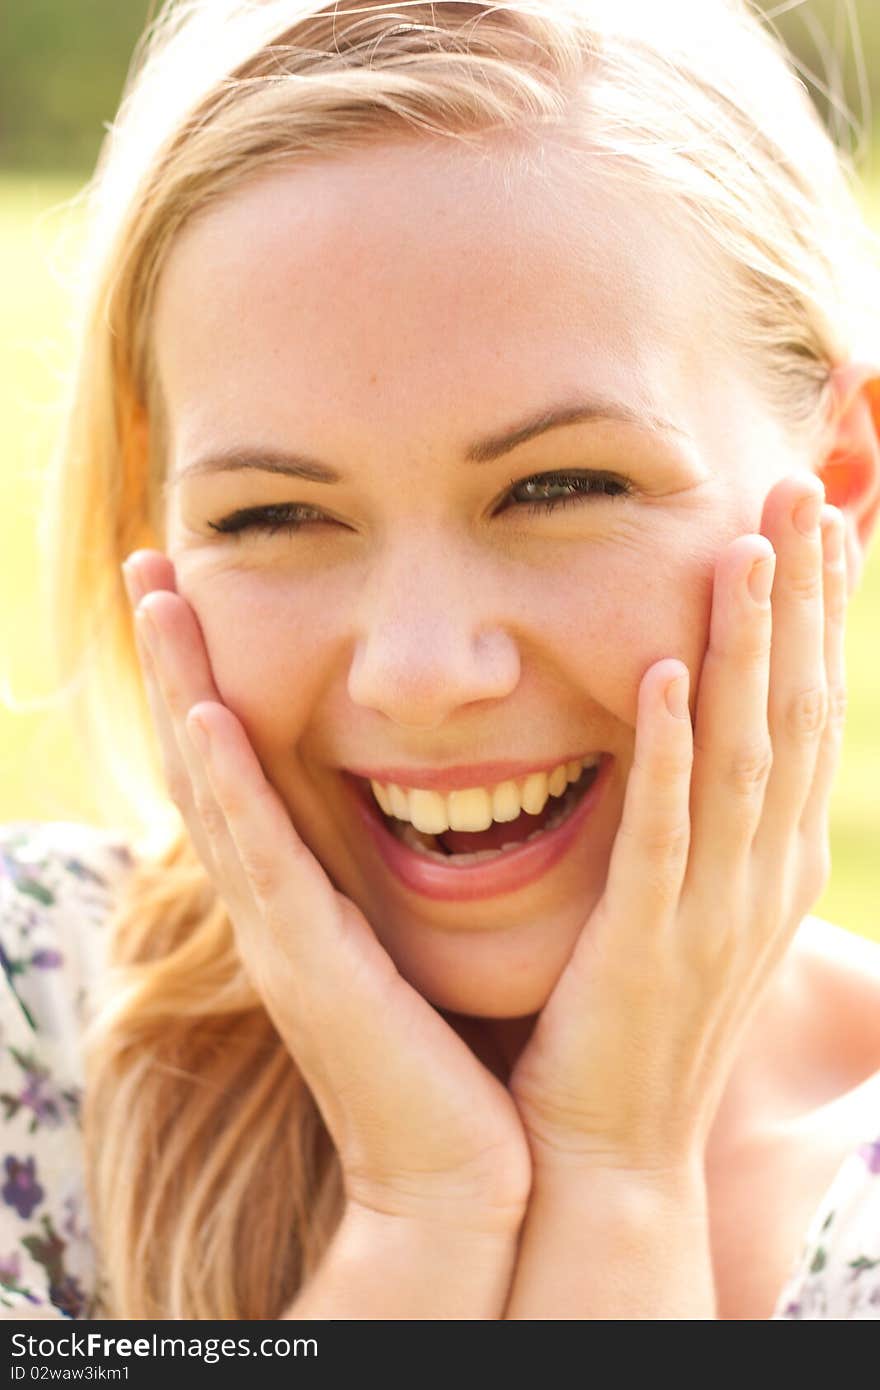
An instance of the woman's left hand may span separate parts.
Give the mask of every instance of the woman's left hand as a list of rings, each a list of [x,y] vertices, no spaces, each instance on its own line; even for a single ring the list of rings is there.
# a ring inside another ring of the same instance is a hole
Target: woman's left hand
[[[716,567],[709,642],[701,673],[693,730],[687,703],[676,717],[663,699],[672,678],[688,675],[682,663],[666,657],[648,669],[639,688],[635,751],[604,891],[509,1078],[509,1085],[530,1141],[536,1178],[609,1169],[648,1174],[682,1170],[700,1157],[747,1025],[803,917],[821,894],[829,878],[828,807],[842,740],[845,705],[843,630],[847,598],[842,515],[826,505],[820,480],[791,474],[774,487],[763,506],[762,535],[740,536],[723,551]],[[804,497],[816,498],[817,529],[804,535],[793,516]],[[751,597],[748,580],[756,562],[773,581],[772,600]]]

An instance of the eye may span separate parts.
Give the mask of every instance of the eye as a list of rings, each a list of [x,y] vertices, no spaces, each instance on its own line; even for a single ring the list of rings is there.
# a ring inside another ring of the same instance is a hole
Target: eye
[[[262,532],[272,535],[282,531],[292,534],[306,525],[325,519],[320,511],[304,504],[286,503],[244,509],[234,512],[218,522],[208,522],[210,528],[222,534],[239,535],[249,530]]]
[[[530,490],[526,503],[517,501],[516,505],[528,505],[531,512],[545,514],[560,506],[577,505],[591,496],[611,498],[632,493],[633,487],[628,479],[609,473],[593,471],[584,471],[576,473],[555,473],[540,475],[518,482],[512,479],[510,483],[512,495],[524,489]],[[562,496],[543,497],[535,494],[546,489],[562,489]]]
[[[547,514],[556,508],[579,504],[590,497],[610,498],[632,494],[634,488],[628,479],[613,474],[592,470],[573,473],[549,473],[518,481],[511,478],[509,497],[522,490],[530,490],[525,502],[515,499],[514,506],[528,505],[530,512]],[[333,524],[319,509],[300,503],[284,503],[238,510],[217,522],[208,523],[211,529],[225,535],[238,536],[250,531],[273,535],[283,532],[291,535],[307,526],[325,522]],[[543,490],[561,490],[562,495],[544,497],[535,494]]]

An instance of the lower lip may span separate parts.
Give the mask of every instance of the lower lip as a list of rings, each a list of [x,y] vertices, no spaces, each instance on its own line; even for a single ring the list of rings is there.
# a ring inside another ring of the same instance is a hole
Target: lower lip
[[[568,852],[601,796],[614,759],[606,754],[592,784],[565,822],[519,849],[507,851],[496,859],[459,867],[446,867],[422,856],[397,839],[387,827],[368,787],[352,778],[358,810],[386,866],[409,889],[433,900],[466,901],[496,897],[529,886],[552,868]]]

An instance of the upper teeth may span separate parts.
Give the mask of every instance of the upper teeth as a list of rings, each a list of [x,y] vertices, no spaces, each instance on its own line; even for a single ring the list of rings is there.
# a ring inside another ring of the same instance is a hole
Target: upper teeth
[[[385,814],[412,823],[417,830],[429,834],[440,834],[448,830],[478,831],[487,829],[493,821],[506,822],[515,820],[523,810],[532,815],[541,813],[550,795],[560,797],[569,784],[578,780],[584,768],[597,765],[602,759],[599,753],[560,764],[549,771],[535,772],[518,781],[508,780],[491,787],[456,790],[445,795],[432,790],[404,789],[395,784],[383,784],[371,779],[370,783],[374,796]]]

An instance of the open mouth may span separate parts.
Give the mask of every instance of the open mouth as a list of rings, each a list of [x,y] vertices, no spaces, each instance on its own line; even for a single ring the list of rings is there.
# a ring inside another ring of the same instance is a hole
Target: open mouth
[[[368,780],[347,772],[343,774],[352,793],[362,823],[382,865],[403,888],[421,899],[458,904],[496,898],[528,889],[563,862],[575,845],[585,846],[585,828],[598,809],[611,778],[615,756],[605,752],[597,766],[582,770],[580,776],[558,797],[550,796],[538,815],[521,811],[514,821],[492,824],[487,830],[474,832],[448,831],[435,835],[421,834],[409,822],[382,811]],[[495,837],[488,846],[485,837]]]
[[[540,813],[534,814],[521,810],[515,821],[493,822],[487,829],[479,831],[448,830],[440,834],[431,834],[417,830],[411,822],[388,815],[379,807],[368,785],[363,788],[375,814],[397,840],[419,855],[447,866],[486,862],[517,850],[558,828],[569,818],[595,781],[602,763],[583,769],[579,778],[559,797],[549,796]]]

